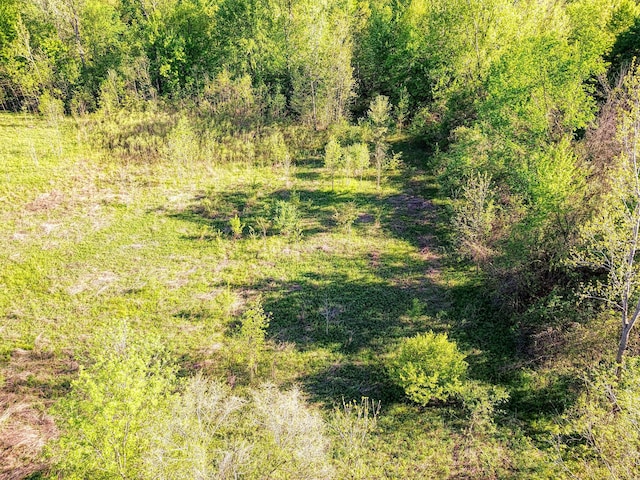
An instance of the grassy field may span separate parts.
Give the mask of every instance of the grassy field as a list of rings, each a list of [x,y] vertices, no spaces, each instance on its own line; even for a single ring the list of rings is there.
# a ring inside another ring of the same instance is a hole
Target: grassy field
[[[285,388],[296,383],[328,417],[340,402],[368,397],[382,402],[376,430],[367,438],[368,452],[351,471],[352,478],[545,478],[544,455],[523,432],[521,416],[510,406],[495,425],[476,429],[456,404],[446,404],[423,408],[412,404],[387,379],[382,361],[399,339],[429,330],[448,333],[468,355],[472,377],[488,385],[513,382],[514,337],[497,316],[490,320],[490,306],[478,293],[478,275],[448,256],[446,219],[424,152],[399,138],[393,148],[403,153],[404,165],[376,188],[373,172],[363,179],[338,179],[333,188],[317,155],[296,159],[294,170],[198,160],[121,160],[90,149],[82,130],[70,122],[53,126],[36,117],[4,114],[0,116],[0,323],[0,392],[2,449],[8,461],[3,476],[40,471],[47,466],[42,447],[59,433],[55,417],[46,412],[67,393],[79,367],[90,363],[90,350],[101,343],[103,331],[123,327],[159,340],[184,377],[200,372],[240,389],[255,382],[237,352],[239,317],[259,297],[270,317],[267,352],[258,365],[257,377]],[[527,393],[519,396],[514,386],[517,408],[541,403]],[[237,216],[242,228],[234,234],[229,221]]]

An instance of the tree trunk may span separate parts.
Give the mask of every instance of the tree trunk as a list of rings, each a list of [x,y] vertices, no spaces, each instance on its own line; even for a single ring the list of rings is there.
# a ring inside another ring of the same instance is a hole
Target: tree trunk
[[[622,371],[622,365],[624,354],[627,348],[630,333],[633,323],[630,323],[623,325],[622,332],[620,338],[618,350],[616,358],[617,367],[616,370],[616,377],[620,378]]]

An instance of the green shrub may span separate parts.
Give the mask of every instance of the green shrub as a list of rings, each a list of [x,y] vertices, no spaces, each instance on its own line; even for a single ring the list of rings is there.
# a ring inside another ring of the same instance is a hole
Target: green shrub
[[[268,219],[264,217],[257,217],[255,220],[256,229],[262,234],[263,238],[265,238],[266,239],[268,232],[271,226],[271,221]]]
[[[340,204],[333,208],[334,212],[332,217],[340,228],[346,233],[350,233],[354,222],[358,219],[358,208],[355,202],[345,202],[347,203]]]
[[[468,183],[463,187],[461,197],[454,206],[453,229],[457,237],[460,252],[465,256],[470,258],[478,265],[483,264],[491,258],[492,252],[490,245],[492,231],[496,218],[496,208],[492,198],[494,193],[491,187],[491,177],[486,174],[477,174],[468,178]]]
[[[293,194],[291,200],[289,201],[280,200],[276,202],[275,211],[275,215],[273,221],[273,226],[279,231],[281,235],[288,237],[293,237],[301,235],[301,223],[300,214],[298,206],[299,199]]]
[[[465,356],[459,351],[455,342],[449,341],[446,334],[436,334],[430,331],[411,338],[404,339],[398,349],[391,357],[388,362],[388,372],[394,383],[403,388],[408,397],[415,402],[424,405],[433,400],[445,400],[459,392],[461,387],[461,381],[466,374],[467,364],[464,360]]]
[[[640,479],[640,361],[637,357],[627,360],[620,379],[616,373],[616,365],[600,365],[591,369],[585,376],[585,389],[575,403],[564,415],[565,422],[556,434],[558,460],[571,474],[572,478],[593,479],[609,478],[614,479]]]
[[[228,221],[234,238],[237,239],[241,237],[244,229],[245,225],[238,216],[239,215],[236,215]]]
[[[148,425],[163,414],[171,396],[174,372],[163,363],[158,356],[158,347],[149,344],[147,340],[134,336],[124,328],[118,333],[107,332],[101,337],[107,346],[93,354],[94,363],[85,369],[81,369],[78,379],[73,382],[71,393],[56,406],[55,412],[61,419],[62,434],[53,447],[56,471],[63,479],[81,479],[142,478],[144,469],[143,458],[152,441],[147,432]]]
[[[508,392],[501,386],[484,384],[473,380],[469,380],[461,387],[460,394],[463,405],[469,416],[468,421],[468,431],[479,436],[483,434],[495,433],[496,429],[494,422],[494,417],[498,406],[502,404],[508,400],[509,396]]]
[[[285,170],[289,168],[291,164],[291,155],[288,147],[284,139],[282,132],[278,131],[274,131],[266,140],[268,153],[270,164],[282,166]]]
[[[46,91],[40,96],[39,101],[38,110],[45,118],[49,126],[57,129],[64,118],[64,103],[60,100],[52,95],[49,91]]]
[[[198,133],[194,130],[193,121],[185,115],[182,115],[173,129],[168,133],[164,147],[164,153],[167,159],[173,161],[181,163],[186,163],[201,158],[201,150],[198,138]]]

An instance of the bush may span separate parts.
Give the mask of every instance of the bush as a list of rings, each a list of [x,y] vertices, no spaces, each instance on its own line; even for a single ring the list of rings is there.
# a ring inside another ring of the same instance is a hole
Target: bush
[[[404,339],[397,351],[393,354],[388,362],[388,372],[393,382],[402,387],[409,398],[420,405],[425,405],[432,400],[445,400],[459,392],[461,388],[461,381],[465,376],[468,364],[464,361],[465,355],[459,351],[455,342],[449,341],[446,334],[436,334],[430,331],[411,338]]]
[[[347,203],[340,204],[333,208],[334,212],[332,217],[345,233],[350,233],[354,223],[358,218],[358,208],[355,202],[345,202]]]
[[[640,358],[628,358],[620,379],[616,373],[616,365],[601,365],[588,372],[585,379],[585,389],[576,402],[565,414],[565,423],[557,433],[557,451],[560,456],[558,460],[571,474],[572,478],[591,479],[612,478],[610,479],[640,479]]]
[[[253,442],[252,457],[246,467],[246,478],[282,480],[286,479],[315,480],[334,478],[334,470],[330,463],[330,443],[325,431],[325,425],[320,414],[308,405],[300,390],[295,387],[283,392],[270,384],[266,384],[252,392],[251,410],[245,414]]]
[[[228,387],[198,375],[186,382],[184,391],[174,398],[168,415],[159,416],[149,426],[148,434],[153,440],[145,458],[147,478],[170,480],[183,480],[197,478],[236,478],[247,462],[251,450],[249,444],[235,439],[233,433],[241,418],[241,411],[246,405],[246,400],[231,395]]]
[[[116,332],[107,331],[100,336],[107,345],[94,354],[94,363],[85,369],[81,369],[77,380],[73,381],[71,393],[59,403],[54,410],[61,420],[62,434],[52,449],[59,478],[72,479],[83,479],[142,478],[144,469],[143,455],[150,447],[152,441],[146,429],[156,418],[164,416],[166,405],[170,402],[174,375],[173,370],[163,363],[158,354],[160,348],[124,329]]]
[[[454,206],[453,229],[457,237],[457,241],[460,251],[463,255],[472,259],[476,265],[480,265],[490,260],[492,253],[490,243],[492,231],[496,218],[496,208],[492,198],[491,177],[486,174],[477,174],[468,178],[468,183],[463,187],[461,197]]]
[[[149,433],[153,440],[148,453],[146,478],[177,480],[200,478],[233,479],[285,479],[316,480],[333,478],[334,472],[330,464],[330,443],[325,432],[325,426],[319,413],[308,406],[300,391],[296,387],[284,392],[270,385],[264,385],[250,392],[250,398],[241,398],[232,395],[229,387],[198,375],[187,382],[185,391],[174,398],[171,413],[156,419]]]
[[[174,128],[168,133],[164,147],[164,152],[167,159],[180,163],[187,163],[193,160],[200,159],[201,155],[201,150],[198,138],[198,134],[193,127],[193,120],[184,115],[179,118]]]
[[[279,231],[281,235],[288,237],[293,237],[300,236],[302,227],[298,205],[299,200],[296,195],[292,195],[291,201],[280,200],[276,202],[275,209],[275,215],[273,221],[273,226]]]

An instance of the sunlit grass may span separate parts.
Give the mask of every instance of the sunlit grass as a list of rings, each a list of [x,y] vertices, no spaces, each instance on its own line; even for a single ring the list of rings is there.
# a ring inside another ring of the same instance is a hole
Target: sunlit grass
[[[58,131],[35,117],[0,115],[0,161],[3,184],[0,196],[0,215],[4,226],[0,234],[0,330],[0,365],[8,371],[16,349],[73,357],[83,363],[90,346],[100,342],[97,333],[124,323],[135,332],[161,340],[184,376],[198,371],[241,387],[251,382],[239,356],[238,321],[246,306],[261,296],[265,310],[271,314],[266,357],[258,367],[259,378],[283,385],[300,384],[313,400],[327,407],[364,396],[382,401],[380,424],[367,459],[369,478],[441,478],[464,470],[464,454],[452,454],[452,445],[464,443],[464,425],[457,420],[455,407],[426,411],[404,402],[403,395],[387,380],[383,359],[401,338],[429,330],[450,332],[454,338],[473,339],[463,325],[473,321],[471,310],[452,310],[452,305],[467,297],[472,309],[477,276],[447,259],[437,240],[439,225],[433,180],[421,168],[418,150],[403,171],[389,177],[378,190],[373,174],[363,180],[338,178],[333,185],[316,158],[302,159],[287,175],[279,167],[221,164],[215,158],[176,162],[169,158],[149,162],[117,159],[92,150],[70,122],[60,126],[62,149],[53,149],[48,142]],[[279,201],[296,206],[300,221],[296,233],[286,235],[274,225]],[[358,213],[350,229],[336,221],[336,209],[346,205]],[[237,216],[244,227],[241,235],[232,235],[229,220]],[[476,346],[473,358],[481,365],[488,360],[483,349]]]

